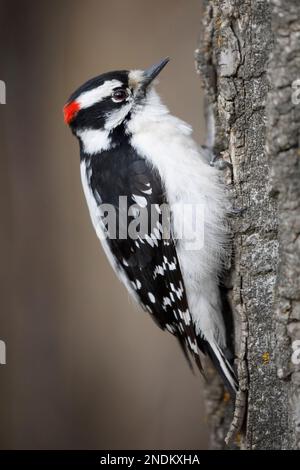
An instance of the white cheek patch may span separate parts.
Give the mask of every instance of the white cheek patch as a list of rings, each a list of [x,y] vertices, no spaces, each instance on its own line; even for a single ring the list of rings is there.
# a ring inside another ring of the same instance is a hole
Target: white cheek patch
[[[95,129],[86,129],[77,132],[77,136],[79,137],[82,142],[85,153],[90,154],[96,154],[109,149],[111,144],[111,140],[109,137],[109,132],[105,130]]]
[[[124,84],[118,80],[114,79],[113,80],[107,81],[102,85],[96,88],[82,93],[76,100],[80,107],[80,109],[90,107],[99,102],[105,98],[111,95],[113,88],[120,87]]]

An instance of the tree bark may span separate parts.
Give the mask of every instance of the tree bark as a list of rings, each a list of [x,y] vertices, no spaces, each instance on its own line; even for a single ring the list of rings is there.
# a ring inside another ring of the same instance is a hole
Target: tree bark
[[[299,157],[300,99],[295,81],[300,77],[300,6],[297,0],[207,0],[202,38],[196,54],[196,66],[202,77],[207,97],[208,144],[213,146],[215,152],[232,164],[232,170],[226,170],[225,178],[233,197],[233,206],[244,210],[233,222],[233,255],[227,283],[235,320],[235,339],[237,356],[241,351],[241,318],[245,315],[247,326],[245,363],[248,382],[248,394],[246,418],[241,436],[230,448],[238,446],[248,449],[300,449],[300,368],[299,364],[300,314],[300,165]],[[211,446],[218,449],[225,448],[224,438],[229,426],[232,409],[227,406],[222,387],[216,377],[212,377],[207,390],[208,412],[211,419]]]

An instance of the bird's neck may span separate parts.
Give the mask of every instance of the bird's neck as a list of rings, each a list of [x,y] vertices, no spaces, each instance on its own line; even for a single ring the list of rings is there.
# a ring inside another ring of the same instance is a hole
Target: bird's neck
[[[169,115],[169,111],[166,106],[161,103],[159,96],[153,88],[148,94],[146,98],[142,103],[138,105],[127,114],[125,119],[119,124],[113,127],[98,129],[86,129],[78,130],[76,134],[80,142],[81,154],[87,156],[99,155],[99,154],[124,145],[129,145],[133,134],[138,132],[150,123],[154,121],[160,121]]]
[[[130,135],[126,131],[125,122],[111,129],[86,129],[77,132],[77,136],[80,142],[81,154],[83,158],[90,157],[94,155],[98,155],[104,152],[114,149],[123,145],[129,145]]]

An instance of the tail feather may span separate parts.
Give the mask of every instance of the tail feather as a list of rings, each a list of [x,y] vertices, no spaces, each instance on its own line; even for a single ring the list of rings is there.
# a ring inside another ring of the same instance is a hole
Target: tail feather
[[[194,374],[194,371],[193,364],[189,355],[185,341],[185,339],[181,336],[177,335],[176,337],[179,343],[181,349],[187,362],[190,369]]]
[[[218,345],[214,342],[210,343],[206,341],[205,348],[208,355],[216,368],[220,374],[228,390],[234,398],[238,389],[238,384],[236,375],[234,370],[228,359],[226,358],[224,353]]]

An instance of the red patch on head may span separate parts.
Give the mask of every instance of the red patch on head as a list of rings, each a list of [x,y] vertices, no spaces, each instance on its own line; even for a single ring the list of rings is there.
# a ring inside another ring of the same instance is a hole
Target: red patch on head
[[[64,106],[63,111],[64,115],[64,119],[65,123],[69,124],[73,119],[78,112],[80,108],[79,104],[75,101],[72,101]]]

